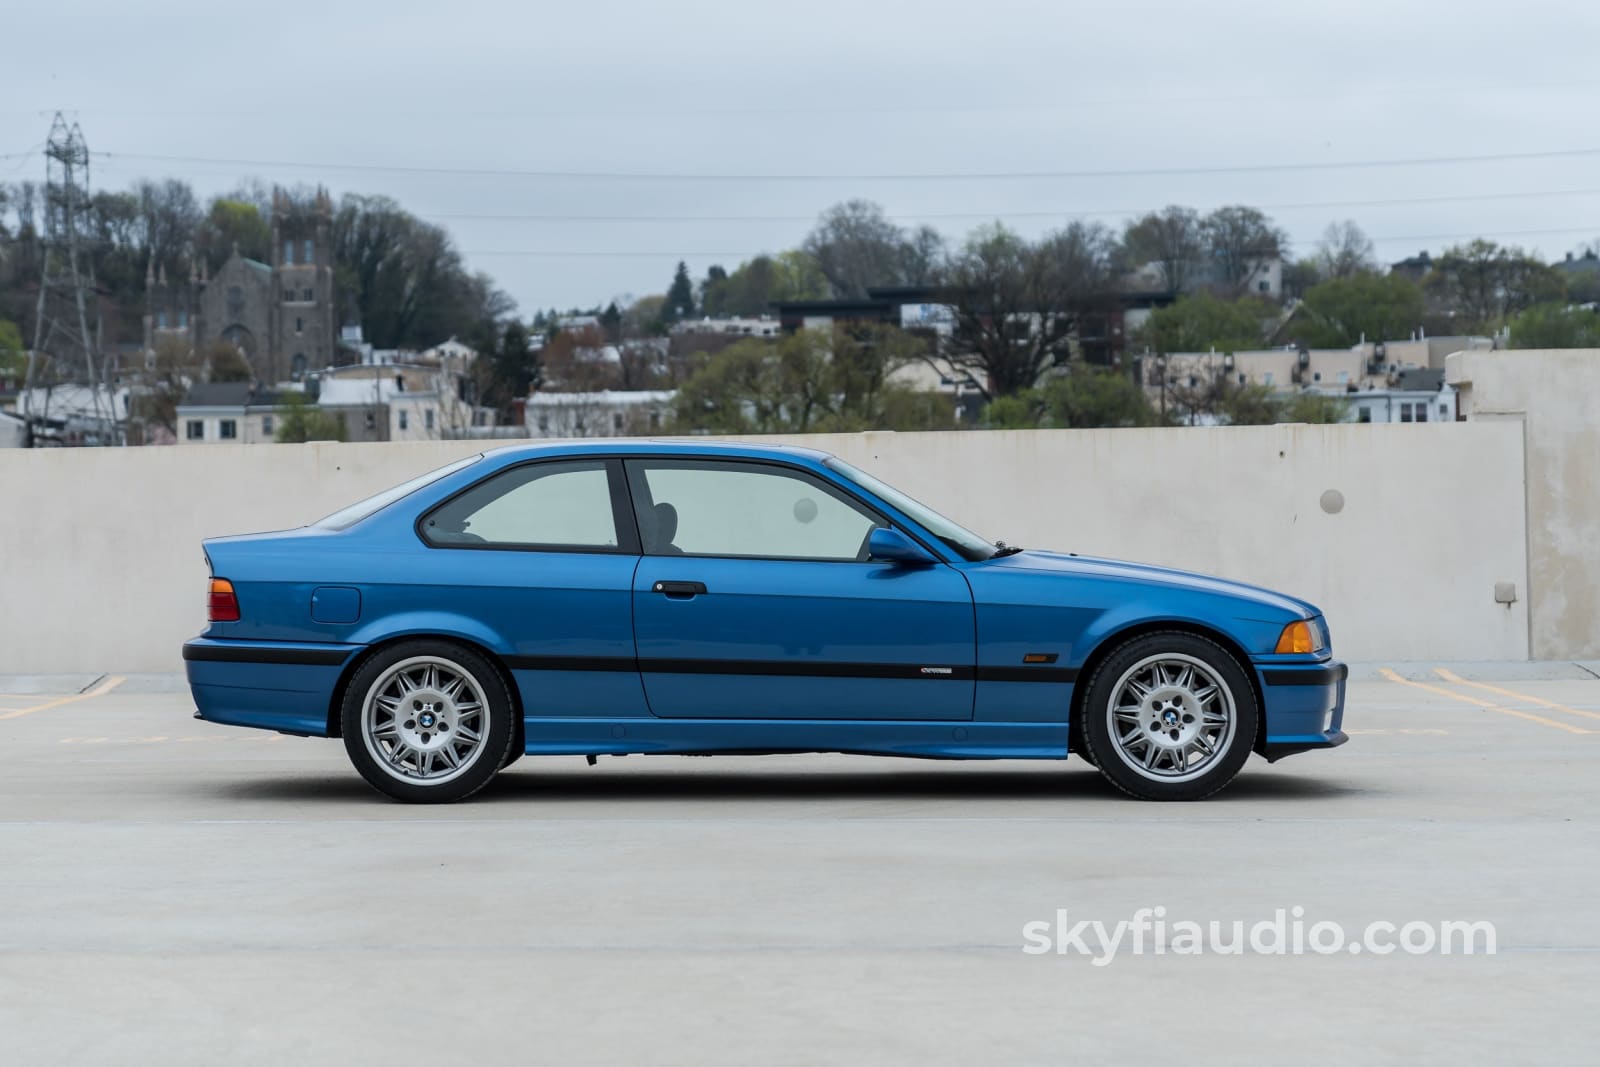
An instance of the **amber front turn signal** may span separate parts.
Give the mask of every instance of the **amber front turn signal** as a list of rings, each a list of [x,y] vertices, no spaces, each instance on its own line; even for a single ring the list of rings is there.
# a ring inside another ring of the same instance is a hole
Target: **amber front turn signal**
[[[1279,653],[1310,653],[1315,651],[1315,641],[1309,624],[1304,620],[1294,622],[1285,627],[1278,640],[1274,652]]]

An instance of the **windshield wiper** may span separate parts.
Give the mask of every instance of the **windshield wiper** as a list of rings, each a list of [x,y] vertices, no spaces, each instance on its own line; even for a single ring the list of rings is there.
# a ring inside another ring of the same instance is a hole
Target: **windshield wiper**
[[[996,550],[990,558],[999,558],[1019,553],[1025,550],[1020,546],[1012,546],[1003,541],[997,541],[995,544]]]

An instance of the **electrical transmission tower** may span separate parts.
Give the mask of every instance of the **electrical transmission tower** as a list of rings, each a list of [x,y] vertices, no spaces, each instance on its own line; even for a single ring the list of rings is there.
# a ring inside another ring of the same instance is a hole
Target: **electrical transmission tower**
[[[24,410],[34,443],[83,439],[85,443],[119,444],[122,430],[109,389],[103,388],[106,366],[100,355],[100,326],[88,237],[84,232],[90,204],[88,150],[79,126],[56,112],[45,151],[47,174],[44,202],[43,265],[37,305],[34,342],[29,357],[24,401],[31,410]],[[51,393],[65,385],[87,387],[69,391],[75,399],[59,406],[54,420],[49,412]],[[44,395],[36,400],[35,387]]]

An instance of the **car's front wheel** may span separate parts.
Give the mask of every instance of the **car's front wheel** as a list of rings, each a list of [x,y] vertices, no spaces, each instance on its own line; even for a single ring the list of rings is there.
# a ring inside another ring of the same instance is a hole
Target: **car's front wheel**
[[[343,737],[351,762],[370,784],[392,798],[412,802],[449,802],[466,798],[485,786],[505,763],[513,734],[511,699],[500,673],[479,652],[446,642],[422,639],[404,642],[379,652],[358,669],[345,690],[342,708]]]
[[[1215,793],[1231,781],[1251,753],[1260,715],[1250,681],[1235,658],[1208,638],[1184,632],[1162,632],[1134,638],[1119,647],[1101,663],[1089,681],[1082,719],[1084,739],[1103,775],[1117,787],[1136,798],[1154,800],[1196,800]]]

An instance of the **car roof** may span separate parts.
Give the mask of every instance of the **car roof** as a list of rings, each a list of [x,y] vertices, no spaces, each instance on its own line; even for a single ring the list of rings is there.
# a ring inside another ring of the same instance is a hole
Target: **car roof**
[[[541,456],[606,454],[611,455],[676,455],[720,458],[787,459],[802,458],[817,462],[831,457],[829,452],[805,447],[772,443],[729,441],[711,441],[699,442],[676,439],[606,438],[590,440],[571,440],[511,445],[489,450],[484,454],[499,460],[511,460]]]

